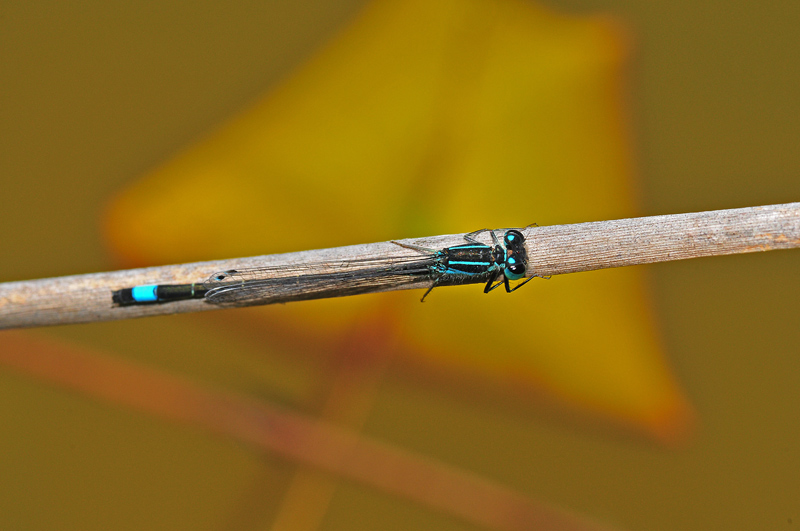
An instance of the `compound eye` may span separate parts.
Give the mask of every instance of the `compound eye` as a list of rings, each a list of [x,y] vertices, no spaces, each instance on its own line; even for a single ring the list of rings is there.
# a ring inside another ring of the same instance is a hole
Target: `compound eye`
[[[520,232],[516,230],[510,230],[506,232],[504,238],[504,242],[506,246],[510,246],[519,245],[524,241],[524,238]]]
[[[514,257],[509,257],[505,268],[504,273],[507,278],[511,280],[518,280],[524,277],[526,269],[525,264],[517,261]]]

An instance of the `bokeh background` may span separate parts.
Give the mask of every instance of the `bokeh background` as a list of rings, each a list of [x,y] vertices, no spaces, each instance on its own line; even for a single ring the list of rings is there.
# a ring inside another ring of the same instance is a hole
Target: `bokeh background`
[[[798,258],[796,252],[778,252],[646,266],[650,300],[674,377],[697,415],[695,428],[678,443],[655,439],[569,408],[550,407],[523,395],[497,393],[493,386],[424,370],[403,358],[384,361],[359,432],[464,469],[528,495],[624,529],[789,529],[800,520],[800,414],[798,410]],[[0,6],[0,178],[5,198],[0,214],[0,281],[94,272],[132,265],[118,241],[109,241],[108,216],[114,197],[278,86],[358,17],[366,2],[280,2],[226,4],[139,3],[135,5],[15,3]],[[639,213],[649,215],[796,201],[800,195],[800,136],[798,6],[795,2],[674,2],[662,4],[610,1],[548,1],[545,6],[564,17],[609,16],[625,40],[623,96],[617,110],[629,126],[634,178],[631,188]],[[205,432],[99,402],[6,369],[0,370],[0,526],[12,529],[264,529],[285,517],[287,494],[303,466]],[[269,329],[260,336],[239,322],[252,314],[236,310],[221,333],[208,333],[214,322],[207,317],[179,316],[36,330],[31,337],[52,339],[282,404],[313,417],[322,413],[336,363],[310,346],[269,345]],[[475,529],[473,524],[361,484],[335,479],[331,496],[301,509],[319,515],[312,529]],[[594,221],[591,213],[546,219],[525,211],[539,223]],[[212,205],[216,194],[237,191],[231,182],[198,194]],[[312,246],[359,243],[357,235],[338,240]],[[511,197],[538,193],[535,184]]]

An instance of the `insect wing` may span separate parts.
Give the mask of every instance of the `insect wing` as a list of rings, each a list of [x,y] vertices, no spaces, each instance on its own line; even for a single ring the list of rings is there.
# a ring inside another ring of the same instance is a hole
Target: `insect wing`
[[[350,295],[379,291],[388,287],[422,282],[431,278],[431,267],[434,261],[432,257],[418,257],[387,257],[362,259],[343,262],[320,262],[311,264],[291,265],[222,271],[214,274],[203,284],[207,291],[205,298],[209,303],[230,306],[242,306],[277,303]]]

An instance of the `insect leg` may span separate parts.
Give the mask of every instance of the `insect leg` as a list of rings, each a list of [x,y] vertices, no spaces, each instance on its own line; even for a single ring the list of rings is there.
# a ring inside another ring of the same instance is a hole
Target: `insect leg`
[[[508,279],[506,277],[506,284],[507,284],[506,288],[508,293],[515,291],[538,276],[539,275],[533,275],[527,279],[513,287],[514,288],[509,289],[508,283]],[[544,277],[538,277],[541,278],[546,278]]]
[[[475,236],[483,232],[490,231],[491,233],[490,229],[479,229],[481,230],[474,231],[465,235],[464,234],[464,239],[469,242],[472,243],[479,244],[482,242],[476,241]],[[493,237],[494,235],[492,231]]]
[[[436,287],[438,283],[438,279],[436,279],[424,294],[420,300],[420,302],[424,302],[425,299],[430,292]]]
[[[489,279],[484,289],[484,293],[488,293],[503,284],[502,280],[497,282],[493,287],[491,284],[497,280],[498,274],[503,274],[499,270],[494,272],[492,276]],[[504,279],[506,277],[503,275]]]

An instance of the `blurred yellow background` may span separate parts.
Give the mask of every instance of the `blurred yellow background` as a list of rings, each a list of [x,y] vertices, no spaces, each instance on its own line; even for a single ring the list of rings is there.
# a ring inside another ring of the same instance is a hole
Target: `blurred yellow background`
[[[701,420],[696,434],[683,447],[670,449],[621,433],[554,416],[451,378],[422,383],[414,365],[397,360],[379,385],[364,433],[469,470],[535,497],[627,529],[724,528],[783,528],[800,517],[800,452],[795,447],[800,430],[795,377],[799,372],[796,252],[718,258],[648,267],[655,306],[671,363]],[[0,13],[0,179],[6,198],[2,212],[0,281],[99,271],[117,267],[102,236],[101,216],[112,196],[252,103],[308,59],[358,14],[363,2],[236,4],[143,4],[125,7],[86,2],[69,6],[22,4],[5,6]],[[794,35],[800,9],[792,2],[759,5],[684,1],[667,6],[575,1],[546,4],[561,14],[613,16],[628,26],[633,49],[624,113],[630,111],[642,214],[657,214],[786,202],[798,199],[800,162],[796,64],[800,47]],[[0,525],[7,528],[269,529],[298,466],[206,434],[76,396],[4,370],[0,372],[0,412],[4,434],[0,439]],[[323,380],[330,360],[301,351],[294,356],[263,352],[259,342],[232,332],[216,336],[203,333],[212,321],[180,316],[42,330],[35,334],[68,340],[222,387],[236,389],[313,414],[322,400],[310,382]],[[472,529],[470,525],[418,505],[346,481],[338,483],[320,529],[387,528]],[[588,216],[530,220],[544,224],[595,220]],[[515,199],[537,191],[513,190]]]

